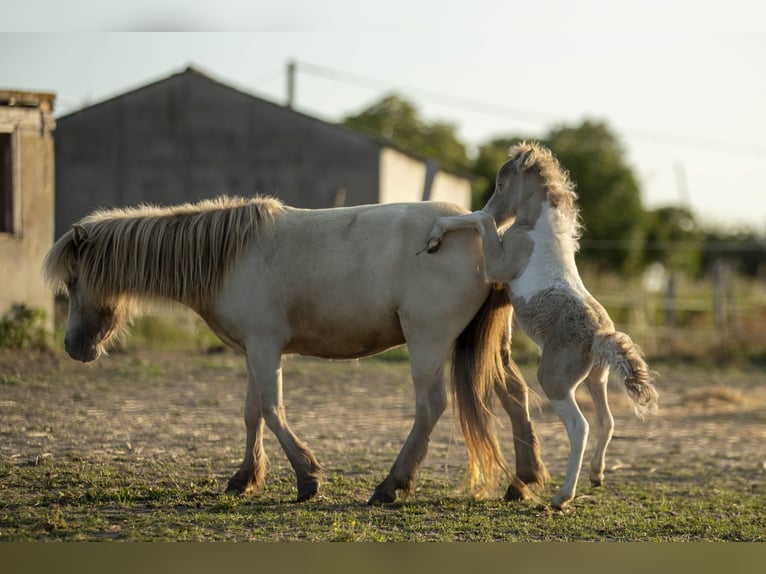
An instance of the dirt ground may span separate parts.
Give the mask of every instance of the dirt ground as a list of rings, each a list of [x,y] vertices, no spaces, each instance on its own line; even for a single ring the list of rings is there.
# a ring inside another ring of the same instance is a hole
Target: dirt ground
[[[186,478],[214,478],[223,484],[239,464],[244,444],[243,404],[246,371],[242,359],[232,353],[130,351],[112,354],[88,365],[75,362],[60,352],[37,353],[0,350],[0,461],[24,465],[48,458],[87,461],[128,460],[158,464],[167,459],[196,461]],[[607,475],[654,480],[703,480],[712,475],[735,473],[762,482],[766,477],[766,373],[755,370],[718,371],[691,366],[652,366],[659,370],[660,413],[642,422],[632,414],[624,391],[610,382],[610,402],[616,421],[615,436],[607,454]],[[412,424],[414,400],[406,362],[371,360],[333,362],[291,357],[285,361],[284,380],[287,416],[293,429],[313,449],[327,473],[364,474],[378,480],[384,477]],[[434,431],[425,465],[435,473],[444,473],[459,486],[466,461],[460,430],[449,408]],[[540,394],[533,411],[545,462],[555,481],[562,477],[569,448],[564,429]],[[289,468],[274,437],[267,430],[266,447],[273,471]],[[513,460],[509,423],[502,433],[509,460]],[[532,366],[524,369],[533,390],[537,389]],[[588,396],[580,394],[582,409],[590,416]],[[587,484],[587,465],[582,477]]]

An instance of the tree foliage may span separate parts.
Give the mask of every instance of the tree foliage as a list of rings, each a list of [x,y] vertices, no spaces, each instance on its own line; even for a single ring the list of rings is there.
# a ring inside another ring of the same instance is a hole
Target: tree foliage
[[[646,238],[645,263],[651,263],[658,262],[671,271],[681,271],[691,275],[696,275],[700,272],[701,258],[701,250],[704,240],[704,232],[691,211],[687,208],[675,206],[670,206],[648,211],[646,218]]]
[[[642,249],[645,236],[645,214],[636,177],[626,161],[624,151],[617,138],[604,122],[586,121],[575,127],[558,127],[549,132],[544,143],[549,147],[568,171],[576,186],[584,226],[583,239],[583,259],[630,273],[638,270],[642,257]]]
[[[764,239],[753,233],[725,233],[705,231],[689,209],[675,206],[646,211],[642,203],[639,184],[618,138],[605,122],[586,120],[577,125],[554,127],[541,138],[525,138],[515,134],[494,138],[479,145],[473,158],[469,158],[466,146],[459,140],[454,124],[425,121],[414,105],[398,94],[389,94],[358,114],[346,117],[343,122],[347,126],[390,142],[408,152],[438,161],[443,168],[466,172],[472,175],[472,210],[482,209],[492,193],[497,171],[507,158],[509,148],[520,141],[536,139],[551,149],[568,172],[576,188],[584,230],[578,260],[598,269],[609,269],[631,274],[639,272],[645,264],[657,262],[669,269],[694,274],[704,271],[720,253],[715,254],[716,245],[726,244],[727,258],[735,258],[740,271],[753,275],[766,268]],[[742,245],[740,252],[730,246]]]
[[[443,168],[460,171],[467,171],[470,166],[466,146],[458,139],[456,127],[452,124],[443,122],[429,122],[422,118],[416,107],[411,103],[397,94],[389,94],[358,114],[345,117],[342,124],[362,132],[388,141],[408,152],[438,161]]]

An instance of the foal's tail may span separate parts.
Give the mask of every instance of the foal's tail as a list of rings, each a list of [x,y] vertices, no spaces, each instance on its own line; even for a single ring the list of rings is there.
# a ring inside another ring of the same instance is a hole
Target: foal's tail
[[[593,350],[596,360],[615,369],[623,381],[629,396],[633,403],[634,410],[639,417],[643,418],[647,413],[656,411],[658,394],[653,384],[653,377],[644,360],[640,349],[627,334],[617,331],[597,335],[594,341]]]
[[[497,468],[510,478],[509,472],[493,428],[494,418],[491,409],[493,390],[496,383],[504,384],[505,370],[503,363],[503,352],[510,343],[507,333],[512,310],[506,290],[498,286],[493,288],[480,310],[457,339],[453,353],[452,370],[452,388],[467,449],[467,478],[470,489],[480,495],[487,495],[498,483]]]

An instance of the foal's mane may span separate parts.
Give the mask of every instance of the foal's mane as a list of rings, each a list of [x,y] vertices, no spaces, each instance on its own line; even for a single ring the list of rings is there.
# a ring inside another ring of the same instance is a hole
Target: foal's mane
[[[284,205],[277,199],[265,197],[245,198],[221,196],[215,199],[166,207],[149,205],[97,211],[83,218],[61,237],[51,249],[44,262],[44,273],[48,282],[55,288],[62,290],[66,282],[75,278],[95,296],[114,301],[118,300],[160,297],[176,300],[199,309],[211,302],[225,275],[250,242]]]
[[[537,143],[531,142],[520,142],[509,149],[509,161],[516,163],[527,154],[530,154],[520,167],[521,171],[533,171],[539,175],[546,192],[548,203],[556,212],[564,226],[568,228],[575,240],[579,239],[582,229],[574,184],[571,180],[568,172],[549,149]]]

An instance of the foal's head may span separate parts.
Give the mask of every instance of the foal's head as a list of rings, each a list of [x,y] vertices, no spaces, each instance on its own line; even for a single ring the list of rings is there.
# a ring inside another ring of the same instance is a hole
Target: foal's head
[[[512,147],[509,153],[509,158],[501,167],[498,172],[494,191],[483,210],[491,214],[499,226],[503,226],[520,213],[528,214],[531,210],[535,220],[541,204],[546,201],[551,207],[560,209],[568,217],[577,218],[576,197],[574,187],[567,174],[550,150],[538,144],[522,142]]]
[[[103,353],[107,343],[122,331],[129,318],[131,305],[128,297],[123,294],[111,294],[104,288],[86,256],[88,239],[85,227],[77,225],[60,238],[47,257],[45,270],[49,280],[68,296],[69,306],[64,342],[65,349],[72,359],[88,362],[95,360]]]

